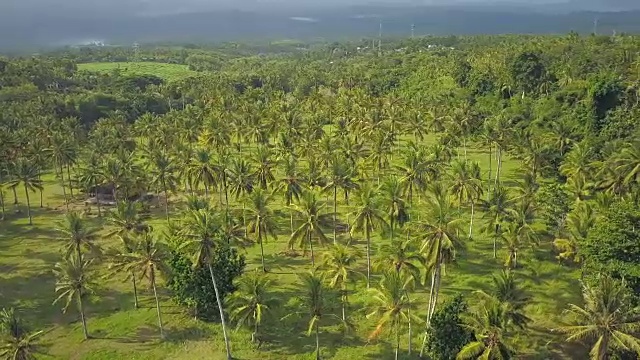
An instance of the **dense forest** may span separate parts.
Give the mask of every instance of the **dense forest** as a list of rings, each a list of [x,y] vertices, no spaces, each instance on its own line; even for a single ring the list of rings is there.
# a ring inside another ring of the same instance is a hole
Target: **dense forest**
[[[424,37],[343,42],[142,46],[133,48],[89,47],[0,59],[0,357],[8,359],[403,359],[637,359],[640,352],[640,38],[633,36],[582,36],[574,33],[561,36],[524,36]],[[164,65],[155,73],[136,73],[142,66]],[[182,71],[167,76],[168,63]]]

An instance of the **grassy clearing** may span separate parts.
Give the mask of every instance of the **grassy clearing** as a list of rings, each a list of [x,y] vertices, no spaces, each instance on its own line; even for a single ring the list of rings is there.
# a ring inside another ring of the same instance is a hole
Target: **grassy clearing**
[[[95,339],[83,341],[77,312],[73,309],[62,315],[59,307],[51,304],[54,298],[54,279],[50,269],[60,258],[61,243],[56,240],[55,224],[63,216],[62,191],[53,176],[45,177],[44,208],[40,209],[36,199],[34,207],[34,226],[28,227],[24,207],[18,207],[20,214],[12,213],[5,222],[0,223],[0,307],[15,306],[34,326],[50,330],[45,338],[48,355],[43,359],[225,359],[220,326],[195,321],[171,301],[168,293],[162,292],[162,304],[168,339],[161,343],[158,338],[152,293],[145,287],[141,294],[142,309],[133,309],[131,284],[120,279],[101,279],[87,313],[89,329]],[[520,354],[517,359],[576,359],[575,349],[564,348],[558,336],[548,330],[558,325],[561,312],[568,302],[580,302],[579,273],[574,269],[558,265],[553,256],[550,241],[546,239],[538,249],[526,249],[520,254],[521,265],[517,272],[534,298],[527,312],[533,320],[530,331],[515,338]],[[285,250],[289,234],[288,215],[280,198],[276,198],[273,206],[276,211],[282,211],[281,227],[277,241],[271,240],[265,244],[266,264],[284,305],[264,329],[266,341],[259,351],[249,342],[250,334],[246,331],[231,332],[232,348],[237,359],[313,359],[314,338],[305,336],[307,320],[304,315],[281,318],[297,306],[297,274],[311,268],[309,257],[286,257],[279,254]],[[370,299],[361,281],[350,299],[352,303],[350,309],[356,328],[354,333],[343,335],[337,323],[326,323],[321,335],[322,354],[324,359],[386,359],[392,357],[393,347],[384,336],[380,341],[367,342],[367,336],[373,330],[375,319],[366,319],[363,309]],[[491,288],[491,274],[501,269],[505,253],[501,249],[496,260],[492,258],[492,241],[478,233],[482,225],[481,213],[476,216],[475,236],[465,251],[459,254],[457,264],[447,267],[442,286],[442,299],[460,292],[470,295],[474,290]],[[508,158],[504,163],[505,183],[512,184],[519,176],[519,162]],[[489,154],[481,148],[469,149],[469,159],[479,162],[487,179]],[[403,359],[415,359],[415,346],[420,346],[422,326],[414,326],[413,337],[414,353],[412,357],[406,354],[408,343],[407,334],[402,335]],[[247,271],[260,266],[259,245],[246,249]],[[413,296],[419,303],[419,309],[426,309],[427,288],[418,290]],[[152,222],[156,230],[164,225],[162,209],[158,208]],[[339,211],[341,220],[351,211],[339,197]],[[372,242],[375,247],[389,240],[376,235]],[[117,246],[113,239],[102,239],[102,246]],[[354,243],[364,250],[364,240],[355,237]],[[366,262],[363,258],[359,263],[360,271],[365,271]],[[334,207],[330,202],[325,210],[330,213]],[[211,200],[217,202],[218,194],[211,194]],[[339,234],[341,240],[346,240],[347,234]],[[100,219],[95,218],[95,225],[100,225]],[[325,232],[331,238],[332,229]]]
[[[127,75],[155,75],[169,81],[184,78],[196,74],[196,72],[188,69],[186,65],[151,62],[103,62],[101,63],[88,63],[78,64],[78,69],[82,70],[102,73],[106,73],[118,70]]]

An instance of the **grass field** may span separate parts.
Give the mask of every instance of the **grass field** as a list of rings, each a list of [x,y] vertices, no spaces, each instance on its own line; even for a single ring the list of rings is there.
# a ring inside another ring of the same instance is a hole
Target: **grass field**
[[[168,293],[162,292],[162,305],[168,338],[161,342],[157,334],[155,309],[151,292],[145,287],[142,296],[142,308],[134,310],[130,285],[122,279],[101,279],[87,311],[89,330],[95,338],[83,342],[80,322],[75,308],[62,315],[59,306],[53,305],[55,280],[51,271],[53,264],[60,259],[61,241],[56,240],[56,223],[63,216],[62,191],[53,176],[45,178],[44,208],[39,208],[38,199],[34,200],[34,226],[28,226],[24,206],[19,207],[21,214],[13,213],[0,225],[0,307],[16,306],[31,324],[47,331],[44,359],[224,359],[224,345],[219,325],[195,321],[171,301]],[[561,312],[568,302],[581,303],[577,270],[559,265],[552,254],[550,241],[546,240],[536,249],[526,249],[518,256],[522,263],[517,272],[532,296],[532,301],[526,310],[533,320],[530,330],[514,338],[520,353],[516,359],[577,359],[575,349],[566,347],[550,329],[557,326]],[[295,308],[298,294],[296,273],[310,270],[310,258],[277,255],[285,250],[289,232],[288,219],[284,213],[278,240],[265,243],[267,266],[275,285],[274,290],[283,301],[274,321],[269,321],[264,330],[266,343],[258,351],[250,341],[250,333],[244,330],[231,333],[232,348],[237,359],[313,359],[314,338],[305,336],[307,324],[306,314],[280,319]],[[350,300],[356,330],[345,337],[336,323],[324,327],[320,337],[323,359],[392,359],[393,347],[386,337],[367,343],[367,336],[373,330],[375,319],[367,319],[362,308],[370,300],[361,282]],[[441,300],[457,293],[469,294],[469,301],[473,304],[473,290],[490,289],[491,275],[502,268],[505,250],[499,250],[498,259],[492,259],[492,241],[479,234],[482,214],[477,214],[474,240],[468,243],[466,251],[458,254],[457,264],[447,267],[443,280]],[[507,184],[511,184],[520,176],[518,161],[507,159],[503,164]],[[422,327],[413,329],[414,356],[406,355],[408,341],[406,334],[402,336],[403,359],[416,359],[415,347],[420,344]],[[260,266],[259,246],[246,249],[247,271]],[[468,153],[472,160],[479,161],[486,177],[488,169],[488,152],[472,148]],[[413,295],[420,309],[425,309],[429,290],[422,288]],[[162,209],[154,209],[157,213],[152,222],[156,229],[164,225]],[[351,211],[339,198],[339,213],[345,214]],[[374,247],[388,241],[377,235],[373,240]],[[104,246],[117,245],[113,239],[104,239],[99,242]],[[282,210],[282,200],[276,197],[275,210]],[[364,248],[362,239],[354,238],[357,247]],[[358,267],[364,272],[366,263],[362,258]],[[101,64],[85,64],[99,69]],[[333,205],[328,203],[327,211],[332,212]],[[212,202],[217,200],[217,195],[211,195]],[[92,218],[97,226],[101,219]],[[340,234],[341,239],[346,239],[346,234]]]
[[[105,73],[110,72],[116,69],[120,70],[124,74],[147,75],[155,75],[167,80],[173,80],[182,78],[196,74],[196,72],[188,69],[186,65],[151,62],[106,62],[102,63],[86,63],[78,64],[78,69],[88,71]]]

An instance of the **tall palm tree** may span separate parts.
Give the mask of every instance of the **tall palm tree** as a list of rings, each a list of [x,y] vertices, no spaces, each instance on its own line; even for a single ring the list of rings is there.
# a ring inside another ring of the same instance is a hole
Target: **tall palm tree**
[[[263,146],[259,146],[255,154],[254,161],[256,164],[256,170],[253,175],[262,189],[267,189],[268,185],[275,180],[273,173],[273,168],[277,165],[272,159],[272,154],[268,147]]]
[[[164,339],[164,332],[159,299],[156,285],[158,276],[169,274],[169,268],[167,262],[169,252],[165,244],[159,241],[153,236],[147,232],[131,239],[131,246],[130,251],[124,251],[118,254],[114,259],[114,265],[121,268],[135,278],[137,276],[141,279],[148,279],[154,293],[160,336]]]
[[[151,174],[151,184],[162,189],[165,197],[165,215],[168,222],[169,220],[169,191],[175,192],[178,180],[176,176],[177,168],[173,161],[165,151],[159,151],[161,152],[154,153],[149,162],[147,166]]]
[[[482,183],[480,177],[480,169],[478,163],[471,163],[467,161],[455,161],[452,166],[452,172],[450,190],[451,194],[455,197],[459,205],[464,205],[469,204],[471,208],[471,214],[469,226],[468,238],[471,239],[475,209],[475,204],[481,197],[483,193]]]
[[[351,228],[351,234],[360,233],[364,233],[366,241],[367,263],[367,288],[370,288],[371,268],[371,233],[374,229],[379,228],[386,229],[388,226],[384,218],[384,214],[380,208],[380,203],[379,199],[376,195],[376,191],[371,187],[367,185],[360,189],[357,207],[354,213],[353,225]]]
[[[489,293],[479,290],[478,293],[484,301],[488,301],[497,300],[505,309],[505,316],[510,324],[520,328],[524,328],[532,320],[524,314],[524,309],[531,299],[524,288],[522,288],[516,279],[514,272],[509,270],[503,270],[498,274],[492,276],[493,287]]]
[[[333,239],[335,245],[337,241],[337,194],[338,188],[342,189],[345,194],[345,199],[348,205],[348,192],[357,188],[357,185],[353,179],[353,168],[344,160],[338,157],[334,157],[331,162],[330,174],[328,180],[328,182],[325,186],[324,191],[333,190],[333,208],[334,206],[333,219],[334,224],[333,229]]]
[[[180,249],[186,249],[192,253],[194,267],[203,266],[208,267],[215,293],[221,321],[227,357],[227,360],[232,360],[230,344],[227,332],[226,322],[221,299],[212,265],[213,253],[216,247],[226,246],[228,245],[220,240],[221,236],[220,223],[213,212],[207,209],[202,209],[198,210],[193,210],[186,213],[182,228],[178,233],[187,240],[180,246]]]
[[[481,202],[481,207],[485,213],[483,217],[487,220],[484,231],[485,233],[495,235],[499,233],[502,225],[513,215],[513,199],[509,197],[507,189],[501,186],[495,186],[492,191],[489,200]],[[494,237],[494,258],[497,258],[497,238]]]
[[[12,308],[7,309],[3,308],[0,312],[0,335],[3,340],[0,344],[0,357],[4,359],[17,360],[36,360],[35,354],[40,354],[38,340],[44,333],[44,331],[29,332],[21,319],[17,317],[15,310]]]
[[[581,307],[574,304],[569,304],[566,313],[570,325],[561,327],[557,330],[568,335],[566,342],[587,340],[595,342],[589,354],[591,360],[604,360],[609,358],[609,351],[613,348],[620,348],[640,354],[640,339],[636,338],[637,330],[640,326],[640,313],[637,308],[632,305],[631,295],[624,281],[619,281],[607,275],[600,275],[596,284],[590,285],[583,284],[583,296],[585,305]]]
[[[105,180],[103,172],[101,159],[92,152],[85,160],[83,166],[81,166],[79,175],[78,176],[78,182],[83,188],[88,190],[92,188],[95,193],[96,203],[98,210],[98,217],[102,217],[101,202],[99,191],[100,191],[99,186],[102,185]]]
[[[348,290],[347,285],[352,279],[359,274],[354,268],[354,265],[361,254],[355,249],[352,249],[347,246],[340,244],[334,244],[330,250],[324,253],[324,261],[322,267],[325,276],[329,281],[329,286],[334,289],[338,288],[340,290],[342,303],[342,322],[347,325]]]
[[[397,360],[399,355],[400,339],[400,329],[404,321],[411,324],[411,312],[412,302],[408,295],[407,288],[411,282],[411,278],[404,274],[394,271],[388,271],[383,275],[378,288],[373,288],[369,289],[371,296],[374,301],[372,310],[367,316],[367,318],[375,317],[379,318],[375,329],[369,336],[369,340],[379,337],[381,333],[387,330],[392,331],[395,335],[395,359]]]
[[[254,175],[251,166],[243,159],[235,159],[231,162],[231,166],[229,170],[229,177],[228,179],[230,187],[230,192],[234,197],[236,201],[243,199],[254,190]],[[245,212],[246,204],[243,200],[243,225],[246,230],[246,219]],[[245,237],[248,235],[245,231]]]
[[[593,209],[590,203],[581,203],[568,214],[565,226],[565,236],[555,239],[553,243],[555,248],[559,251],[558,260],[565,260],[572,261],[576,263],[581,263],[582,257],[578,250],[578,244],[586,239],[589,231],[595,223],[596,217]]]
[[[37,189],[42,190],[43,188],[42,181],[40,177],[41,170],[30,160],[25,158],[19,158],[12,168],[13,170],[13,177],[8,184],[10,188],[17,188],[21,183],[24,188],[26,199],[29,221],[29,225],[33,225],[30,202],[29,192],[35,192]]]
[[[75,212],[70,212],[65,215],[64,221],[59,223],[57,230],[60,234],[60,239],[65,242],[64,247],[65,258],[69,259],[74,258],[80,265],[84,260],[82,254],[83,249],[94,256],[100,255],[100,247],[94,242],[97,237],[97,230],[89,225],[87,220]]]
[[[293,215],[293,210],[291,206],[294,201],[298,202],[303,191],[303,185],[305,181],[301,175],[297,172],[297,159],[291,158],[284,162],[284,176],[278,180],[278,184],[273,192],[279,192],[284,195],[285,205],[290,208],[290,230],[292,234],[294,232]]]
[[[51,146],[47,151],[54,164],[56,174],[60,176],[60,179],[65,203],[68,211],[68,201],[65,186],[63,166],[70,162],[74,155],[75,150],[74,149],[71,141],[61,136],[57,135],[52,138]]]
[[[322,277],[314,272],[310,272],[308,273],[303,273],[299,275],[302,290],[304,293],[303,299],[304,305],[308,311],[310,318],[308,325],[307,335],[311,335],[311,333],[315,333],[316,343],[316,360],[320,360],[320,323],[323,318],[332,315],[326,312],[328,306],[327,302],[328,300],[327,296],[328,290],[326,288]]]
[[[59,296],[55,299],[54,304],[60,301],[64,301],[63,312],[67,311],[72,302],[75,302],[80,313],[84,336],[85,340],[89,339],[89,335],[87,327],[84,302],[93,291],[93,283],[89,267],[91,261],[81,260],[71,257],[55,265],[54,272],[57,280],[55,290]]]
[[[640,141],[636,140],[623,146],[622,151],[614,157],[615,171],[620,177],[624,179],[624,184],[629,187],[633,185],[636,186],[640,184]]]
[[[255,234],[255,241],[260,244],[262,269],[264,273],[266,270],[264,256],[264,241],[270,236],[277,240],[277,224],[274,213],[270,207],[271,197],[269,193],[261,188],[258,188],[249,195],[249,214],[248,231]]]
[[[390,177],[384,181],[380,188],[381,198],[386,211],[390,227],[390,239],[392,243],[394,240],[394,234],[397,226],[401,226],[409,220],[409,215],[405,200],[403,196],[402,183],[395,177]]]
[[[424,263],[425,259],[419,252],[412,239],[407,239],[402,241],[397,240],[393,243],[389,244],[383,244],[378,252],[377,258],[375,262],[375,267],[382,272],[392,269],[397,272],[402,273],[412,278],[416,282],[420,282],[421,267]]]
[[[213,163],[212,156],[206,149],[198,149],[195,156],[187,166],[186,174],[193,187],[198,188],[201,183],[204,184],[205,190],[205,195],[208,199],[210,189],[216,185],[216,170]]]
[[[478,310],[465,317],[466,326],[475,334],[475,341],[471,342],[462,348],[456,357],[457,360],[468,360],[475,359],[482,360],[486,359],[493,360],[508,360],[513,358],[514,351],[506,338],[509,329],[506,309],[496,300],[483,302]]]
[[[261,342],[260,326],[266,317],[272,314],[279,304],[279,299],[270,293],[272,286],[272,281],[263,274],[256,271],[253,273],[244,275],[237,280],[236,284],[237,290],[228,298],[227,302],[228,306],[231,310],[230,316],[232,320],[236,322],[238,330],[242,326],[248,326],[253,328],[251,339],[252,342]]]
[[[312,266],[315,266],[315,261],[312,238],[316,237],[320,245],[327,243],[328,241],[322,229],[323,226],[327,226],[330,222],[327,214],[323,214],[322,209],[326,205],[317,200],[316,194],[310,191],[303,192],[300,204],[294,206],[295,211],[301,219],[302,223],[294,232],[291,236],[289,242],[291,248],[295,242],[298,242],[300,248],[306,249],[308,243],[311,253]]]

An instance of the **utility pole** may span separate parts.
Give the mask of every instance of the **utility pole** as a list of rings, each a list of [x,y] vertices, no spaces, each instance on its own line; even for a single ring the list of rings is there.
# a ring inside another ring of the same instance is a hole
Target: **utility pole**
[[[382,50],[381,51],[382,39],[382,23],[380,20],[379,27],[379,34],[378,51],[378,55],[381,56]]]

